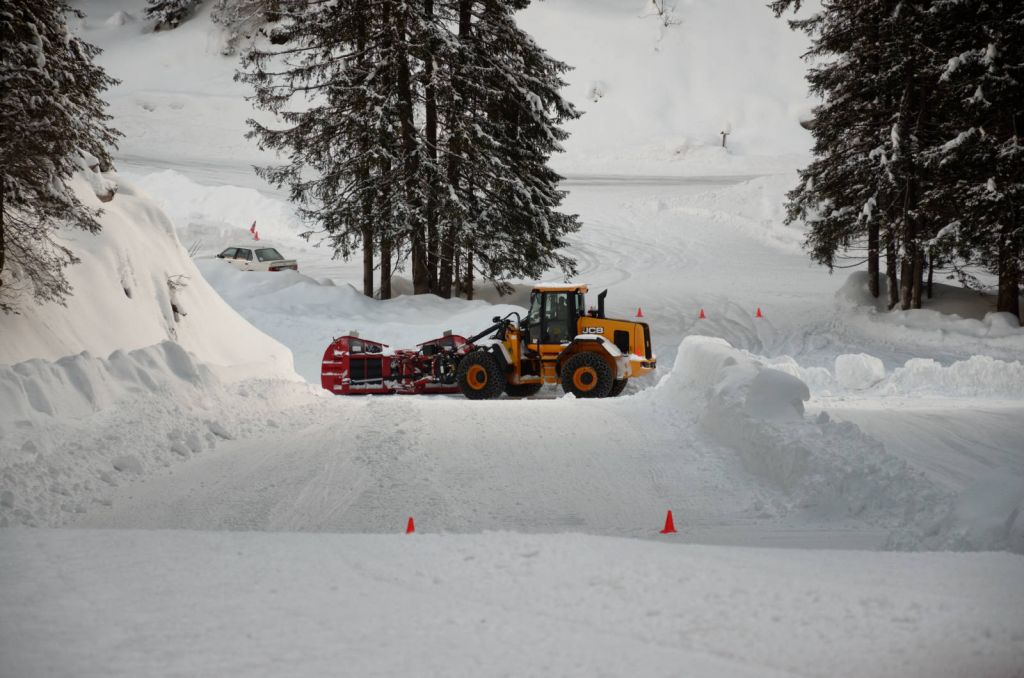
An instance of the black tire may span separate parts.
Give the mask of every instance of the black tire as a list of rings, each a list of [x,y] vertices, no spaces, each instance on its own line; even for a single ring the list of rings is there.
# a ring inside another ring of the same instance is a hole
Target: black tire
[[[608,397],[617,397],[622,393],[626,386],[628,382],[628,378],[626,379],[614,380],[612,387],[608,394]]]
[[[572,393],[579,398],[602,398],[607,396],[611,389],[614,381],[614,375],[605,360],[599,355],[593,352],[582,352],[573,356],[563,365],[561,373],[561,383],[566,393]]]
[[[526,384],[506,384],[505,392],[511,397],[516,398],[526,398],[537,394],[541,390],[543,383],[528,383]]]
[[[498,398],[504,392],[506,385],[506,377],[493,354],[483,351],[475,351],[468,354],[460,361],[457,376],[457,380],[460,390],[467,398],[476,400],[493,399]]]

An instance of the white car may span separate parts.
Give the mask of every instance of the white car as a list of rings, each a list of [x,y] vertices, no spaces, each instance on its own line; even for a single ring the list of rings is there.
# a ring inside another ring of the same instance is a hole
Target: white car
[[[275,248],[263,245],[257,246],[256,245],[230,246],[216,256],[227,261],[238,268],[245,271],[265,271],[298,270],[297,260],[285,259]]]

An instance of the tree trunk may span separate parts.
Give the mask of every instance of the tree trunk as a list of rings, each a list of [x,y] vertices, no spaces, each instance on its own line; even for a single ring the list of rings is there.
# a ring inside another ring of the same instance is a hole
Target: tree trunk
[[[450,298],[452,294],[452,287],[459,279],[455,270],[457,266],[456,259],[457,252],[456,243],[459,233],[459,224],[450,210],[440,253],[438,291],[441,297]],[[460,183],[462,143],[461,134],[457,127],[462,123],[458,121],[466,111],[452,109],[449,116],[450,124],[453,128],[448,142],[447,167],[447,181],[449,190],[458,193]],[[471,26],[472,8],[472,0],[459,0],[459,19],[458,38],[460,45],[460,51],[466,49],[465,44],[468,40]],[[465,99],[461,92],[462,88],[458,78],[462,77],[461,66],[463,59],[461,53],[453,67],[456,72],[453,85],[456,95],[453,100],[460,102],[465,106]]]
[[[888,286],[888,309],[891,310],[899,303],[899,294],[897,271],[897,260],[895,243],[891,238],[886,246],[886,274]]]
[[[438,289],[438,262],[439,248],[437,226],[437,183],[435,173],[437,166],[437,107],[434,77],[435,69],[434,63],[436,47],[432,31],[424,61],[424,74],[425,86],[424,90],[426,151],[432,167],[427,186],[426,215],[426,240],[427,274],[430,291],[436,293]],[[424,0],[424,18],[429,30],[433,31],[434,0]]]
[[[927,286],[927,298],[932,300],[933,294],[933,286],[934,264],[934,254],[929,250],[928,263]]]
[[[1,181],[0,184],[0,286],[2,286],[3,282],[2,274],[5,266],[5,254],[6,250],[4,229],[5,225],[5,215],[4,211],[5,207],[4,203],[5,199],[4,188]]]
[[[392,298],[392,288],[391,284],[392,270],[392,244],[390,238],[386,236],[381,240],[380,251],[380,257],[381,261],[380,266],[380,299],[385,300]]]
[[[877,222],[873,220],[869,223],[868,230],[868,286],[872,297],[878,298],[880,293],[879,268],[879,226]]]
[[[464,287],[466,299],[471,300],[473,299],[474,285],[473,254],[471,250],[467,252],[465,280]]]
[[[1017,317],[1020,324],[1024,324],[1024,320],[1021,316],[1020,309],[1020,264],[1004,244],[999,253],[997,311],[1010,313]]]
[[[371,227],[365,227],[362,229],[363,279],[363,292],[365,296],[373,298],[374,294],[374,252],[373,231]]]
[[[404,3],[400,3],[400,9],[393,14],[392,39],[396,62],[396,83],[398,99],[398,113],[402,146],[405,202],[405,215],[411,248],[412,274],[414,294],[428,293],[430,289],[427,273],[426,246],[424,228],[420,217],[419,174],[419,156],[414,117],[414,107],[408,51],[408,9]]]
[[[915,252],[913,259],[913,266],[912,271],[913,275],[912,296],[912,307],[919,310],[922,306],[922,284],[924,269],[924,258],[923,253],[919,247]]]

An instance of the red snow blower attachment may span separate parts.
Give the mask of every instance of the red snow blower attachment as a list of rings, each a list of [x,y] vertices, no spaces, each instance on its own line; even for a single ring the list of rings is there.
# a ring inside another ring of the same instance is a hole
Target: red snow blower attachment
[[[444,336],[419,344],[416,349],[392,349],[385,344],[360,338],[356,333],[335,339],[328,347],[323,357],[321,382],[324,389],[339,395],[380,394],[453,394],[459,392],[456,376],[458,360],[471,346],[464,337],[447,332]]]

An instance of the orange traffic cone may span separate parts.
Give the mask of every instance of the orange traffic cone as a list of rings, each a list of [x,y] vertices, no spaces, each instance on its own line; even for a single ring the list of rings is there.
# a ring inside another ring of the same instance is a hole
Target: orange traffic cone
[[[406,534],[411,534],[415,532],[415,527],[413,517],[410,516],[407,525]]]
[[[642,308],[638,308],[638,310],[636,316],[636,317],[640,318],[644,317],[644,315],[642,311]]]
[[[671,510],[668,510],[666,517],[664,528],[659,532],[662,534],[667,534],[678,533],[674,525],[673,515]]]
[[[701,308],[700,311],[699,315],[699,319],[706,319],[705,312],[703,308]]]
[[[760,308],[761,307],[758,307],[756,313],[756,318],[763,318],[762,312]]]

